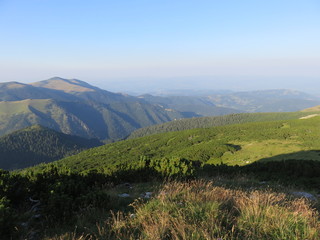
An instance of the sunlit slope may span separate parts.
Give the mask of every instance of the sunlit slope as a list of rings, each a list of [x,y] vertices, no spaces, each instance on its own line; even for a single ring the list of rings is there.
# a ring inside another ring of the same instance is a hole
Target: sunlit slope
[[[320,111],[320,105],[318,105],[316,106],[302,110],[302,112],[313,112]]]
[[[51,112],[49,106],[53,106],[54,104],[53,100],[43,99],[32,99],[34,100],[26,99],[28,100],[16,101],[4,102],[0,102],[0,135],[3,135],[13,131],[27,127],[36,124],[40,124],[44,123],[39,115],[34,112],[40,113]],[[42,124],[44,125],[49,126],[54,123],[49,121],[48,124]]]
[[[165,158],[172,159],[177,157],[199,162],[217,164],[223,163],[231,165],[239,164],[244,165],[257,161],[264,161],[290,159],[299,159],[320,160],[319,152],[320,148],[320,141],[318,141],[320,133],[320,116],[303,120],[286,120],[278,121],[249,123],[208,128],[196,129],[174,132],[165,133],[127,140],[84,151],[77,155],[55,162],[59,166],[66,166],[78,172],[87,172],[91,170],[108,173],[120,168],[135,169],[140,165],[154,159],[161,159]]]
[[[207,128],[211,127],[252,122],[271,121],[284,120],[297,119],[309,116],[311,113],[316,114],[320,113],[320,108],[318,113],[315,109],[315,111],[303,112],[286,112],[264,113],[247,113],[233,114],[221,116],[211,117],[206,117],[186,119],[182,119],[161,124],[151,126],[135,130],[128,138],[132,138],[141,137],[154,134],[166,132],[179,131],[197,128]]]

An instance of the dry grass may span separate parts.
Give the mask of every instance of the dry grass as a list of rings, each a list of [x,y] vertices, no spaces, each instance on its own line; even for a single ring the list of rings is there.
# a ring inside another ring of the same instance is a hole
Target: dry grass
[[[320,239],[320,228],[318,212],[312,209],[308,201],[304,199],[288,199],[286,195],[273,192],[269,190],[259,191],[253,191],[233,190],[215,186],[209,181],[199,181],[183,182],[173,182],[165,184],[156,197],[146,203],[136,201],[134,204],[135,214],[114,213],[111,218],[103,224],[98,223],[96,233],[86,237],[84,236],[78,237],[69,234],[56,239],[119,239],[123,240],[127,239],[164,240],[170,239],[177,240],[212,240],[223,239],[270,240],[280,239],[313,240]]]

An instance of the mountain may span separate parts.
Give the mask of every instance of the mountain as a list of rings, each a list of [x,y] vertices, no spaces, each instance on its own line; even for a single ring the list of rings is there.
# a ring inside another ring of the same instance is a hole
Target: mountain
[[[112,141],[124,138],[137,128],[139,128],[172,120],[186,117],[186,114],[180,112],[175,110],[169,110],[155,104],[148,103],[138,98],[106,91],[90,85],[82,81],[73,79],[65,79],[56,77],[47,80],[29,84],[23,84],[15,82],[4,83],[0,83],[0,135],[4,135],[16,130],[36,124],[51,128],[64,133],[89,138],[97,138],[101,140]],[[188,113],[188,116],[197,116],[196,114]]]
[[[320,109],[317,111],[307,112],[303,111],[299,112],[286,112],[264,113],[243,113],[212,117],[200,117],[196,118],[182,119],[161,124],[154,125],[147,127],[138,129],[131,133],[128,137],[128,139],[166,132],[179,131],[198,128],[207,128],[235,124],[254,122],[264,122],[271,121],[284,120],[297,119],[310,116],[311,113],[319,113]]]
[[[109,142],[119,140],[124,138],[137,129],[180,119],[207,116],[215,116],[245,112],[284,111],[296,111],[320,104],[319,100],[309,95],[297,91],[283,90],[276,90],[232,93],[225,92],[208,96],[161,96],[143,95],[136,97],[123,94],[110,92],[76,79],[66,79],[55,77],[50,79],[29,84],[14,82],[0,83],[0,136],[32,125],[39,124],[67,134],[88,138],[96,138]]]
[[[49,89],[41,88],[33,86],[30,84],[25,84],[17,82],[7,82],[3,83],[0,83],[0,101],[17,101],[29,99],[53,99],[65,101],[72,100],[76,100],[78,99],[74,97],[61,91],[57,91],[53,89]]]
[[[102,143],[96,139],[86,139],[57,132],[39,125],[35,125],[12,133],[1,137],[0,140],[0,168],[10,170],[23,168],[35,165],[41,163],[45,163],[54,161],[70,155],[78,153],[83,150],[102,145]]]
[[[210,89],[206,90],[200,89],[174,89],[170,90],[158,90],[153,92],[149,92],[149,94],[156,96],[164,96],[162,97],[171,96],[193,96],[197,97],[215,95],[220,95],[229,94],[233,93],[233,91],[224,89],[218,90],[214,90]],[[140,94],[135,94],[138,95],[142,95]]]
[[[237,92],[229,94],[217,95],[211,95],[206,97],[206,99],[216,105],[221,107],[232,108],[247,112],[290,112],[297,111],[320,104],[320,99],[305,93],[293,90],[280,89],[278,90],[263,90],[259,91]]]
[[[192,112],[202,116],[216,116],[234,113],[249,112],[292,112],[297,111],[320,104],[320,99],[311,95],[299,91],[283,89],[278,89],[274,90],[248,91],[247,92],[209,91],[190,91],[160,92],[155,95],[145,94],[138,97],[148,102],[154,104],[158,104],[169,109],[175,109],[182,112]],[[172,93],[182,94],[173,96]]]
[[[79,100],[86,101],[90,101],[103,103],[120,102],[137,101],[137,99],[133,97],[121,94],[113,93],[93,86],[83,81],[75,79],[66,79],[58,77],[54,77],[47,80],[42,81],[29,84],[38,88],[54,91],[56,91],[67,94],[72,98]]]
[[[167,111],[160,107],[148,104],[138,102],[134,103],[125,103],[117,102],[108,104],[79,102],[63,102],[50,99],[27,99],[27,100],[7,102],[0,102],[0,134],[4,134],[35,124],[39,124],[67,134],[75,135],[90,138],[94,138],[114,140],[125,137],[134,130],[141,127],[164,122],[177,118],[181,118],[184,116],[176,111]]]
[[[139,96],[139,98],[153,104],[158,104],[167,109],[174,109],[181,112],[185,113],[196,114],[199,116],[216,116],[234,113],[239,113],[244,111],[238,110],[233,108],[223,107],[219,107],[214,104],[210,101],[205,98],[201,97],[191,96],[168,96],[164,97],[160,96],[153,96],[149,94]]]

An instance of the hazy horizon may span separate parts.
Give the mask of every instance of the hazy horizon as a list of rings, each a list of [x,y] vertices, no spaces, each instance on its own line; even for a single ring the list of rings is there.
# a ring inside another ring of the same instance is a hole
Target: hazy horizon
[[[253,91],[270,90],[283,89],[294,90],[320,96],[320,80],[318,83],[316,80],[304,81],[304,86],[300,80],[291,79],[289,85],[276,79],[270,81],[256,82],[254,78],[246,78],[246,82],[241,79],[224,78],[218,77],[201,76],[199,77],[184,77],[176,78],[156,79],[159,81],[153,82],[148,81],[148,78],[136,79],[116,79],[114,80],[110,79],[106,81],[98,81],[83,79],[77,79],[88,83],[92,85],[108,91],[126,93],[133,95],[145,94],[149,93],[153,94],[181,92],[185,91],[186,95],[191,95],[192,92],[221,92],[225,91],[238,92]],[[61,76],[53,76],[46,79],[40,79],[29,81],[14,81],[27,84],[30,83],[46,80],[57,77],[67,79],[76,79],[74,78],[65,78]]]
[[[0,29],[2,37],[0,39],[0,82],[16,81],[25,83],[44,80],[54,76],[65,78],[76,78],[110,91],[123,92],[150,92],[162,89],[227,89],[235,91],[243,91],[286,88],[319,94],[320,78],[320,2],[315,0],[300,1],[296,0],[270,1],[265,2],[249,0],[239,1],[234,0],[226,2],[206,0],[196,1],[168,1],[148,1],[144,0],[130,1],[74,1],[0,0]]]

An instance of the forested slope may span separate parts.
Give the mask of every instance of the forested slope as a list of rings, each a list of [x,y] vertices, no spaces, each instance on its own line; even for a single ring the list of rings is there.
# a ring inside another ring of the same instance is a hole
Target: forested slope
[[[160,171],[166,169],[166,165],[179,165],[180,163],[187,164],[191,162],[196,162],[199,164],[213,164],[244,165],[258,161],[274,161],[290,159],[304,160],[320,160],[318,149],[320,149],[320,142],[317,140],[320,133],[320,117],[316,117],[308,119],[300,120],[288,120],[239,124],[234,125],[204,128],[158,134],[119,142],[84,151],[79,154],[54,162],[58,168],[67,168],[73,171],[87,173],[93,170],[98,172],[110,174],[121,169],[138,169],[147,166],[152,166]],[[38,166],[36,169],[44,168],[46,166]]]
[[[63,134],[37,125],[20,130],[0,138],[0,168],[5,169],[19,169],[35,165],[40,163],[49,162],[63,158],[63,157],[78,153],[85,149],[102,145],[102,143],[95,139],[86,139],[74,136]]]
[[[309,112],[287,112],[289,113],[281,112],[277,112],[273,113],[247,113],[233,114],[221,116],[211,117],[205,117],[186,119],[182,119],[169,122],[162,124],[155,125],[139,129],[138,129],[129,135],[128,139],[139,137],[160,133],[166,132],[179,131],[197,128],[206,128],[233,124],[237,124],[251,122],[271,121],[282,120],[297,119],[312,114]]]

